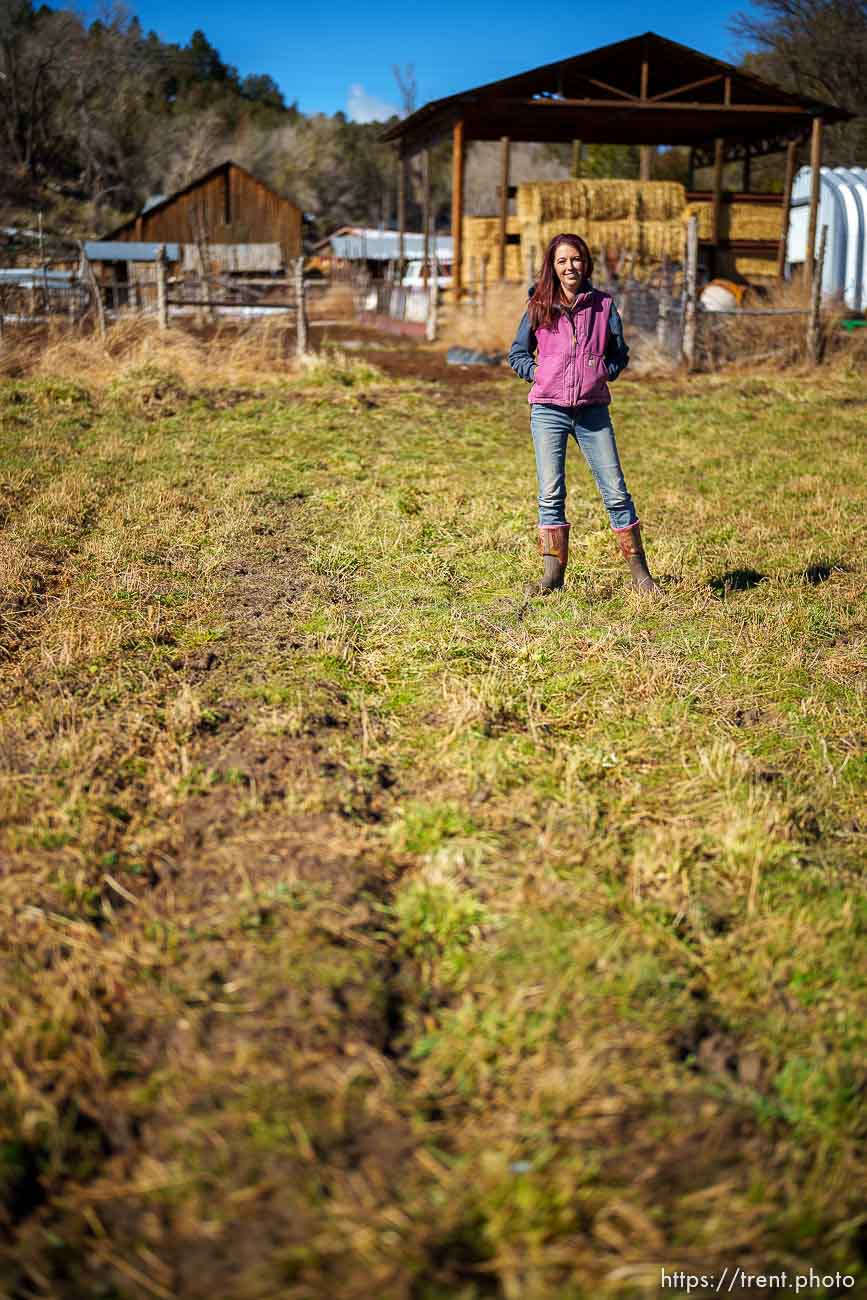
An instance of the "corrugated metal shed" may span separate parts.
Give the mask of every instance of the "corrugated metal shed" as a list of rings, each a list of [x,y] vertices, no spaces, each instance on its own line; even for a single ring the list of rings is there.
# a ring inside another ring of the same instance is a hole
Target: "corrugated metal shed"
[[[345,233],[337,233],[329,238],[329,243],[333,256],[347,261],[370,260],[385,261],[396,260],[399,254],[399,232],[374,229],[360,229]],[[404,233],[404,260],[422,259],[424,255],[424,235],[419,233]],[[451,236],[437,236],[431,239],[432,252],[439,261],[450,262],[453,255],[453,241]]]
[[[867,311],[867,168],[853,167],[821,168],[816,250],[822,226],[827,226],[827,239],[821,289],[825,295],[839,297],[853,310]],[[790,267],[804,263],[806,254],[811,178],[811,168],[805,167],[799,171],[793,186],[787,249],[787,261]]]

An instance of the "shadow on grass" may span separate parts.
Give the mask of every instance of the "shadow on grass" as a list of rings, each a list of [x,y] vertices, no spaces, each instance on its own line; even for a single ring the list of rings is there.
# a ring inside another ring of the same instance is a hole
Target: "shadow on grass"
[[[818,562],[807,567],[801,575],[804,582],[810,585],[816,586],[828,580],[834,572],[841,572],[845,568],[841,564]]]
[[[725,599],[730,593],[750,590],[766,580],[767,575],[751,568],[744,568],[729,571],[717,577],[711,578],[708,585],[718,598]]]

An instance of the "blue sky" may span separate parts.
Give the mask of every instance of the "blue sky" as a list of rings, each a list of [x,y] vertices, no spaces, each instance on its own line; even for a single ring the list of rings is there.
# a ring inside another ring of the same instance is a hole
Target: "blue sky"
[[[720,6],[688,0],[639,4],[634,0],[595,5],[591,11],[508,0],[442,0],[434,6],[411,0],[382,0],[374,5],[338,0],[322,7],[274,0],[184,0],[127,0],[146,30],[154,29],[165,40],[186,44],[195,28],[201,28],[226,62],[236,65],[241,73],[266,73],[275,78],[288,103],[296,100],[304,113],[342,110],[360,121],[382,116],[400,103],[392,65],[414,65],[420,103],[650,30],[720,58],[736,60],[740,49],[727,28],[733,13],[749,6],[737,0]]]

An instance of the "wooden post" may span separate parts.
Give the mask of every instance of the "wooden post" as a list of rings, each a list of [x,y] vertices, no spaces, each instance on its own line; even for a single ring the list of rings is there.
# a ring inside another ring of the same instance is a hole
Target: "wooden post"
[[[811,184],[807,244],[805,255],[805,283],[811,286],[816,246],[817,225],[820,191],[823,142],[823,119],[818,116],[813,119],[811,141]]]
[[[742,179],[742,191],[749,194],[751,187],[751,153],[747,144],[743,160]]]
[[[306,306],[304,276],[304,259],[302,255],[294,260],[294,279],[296,303],[296,353],[300,358],[308,353],[308,336]]]
[[[721,234],[722,184],[723,175],[724,143],[723,139],[715,139],[714,146],[713,187],[712,200],[712,232],[711,236],[714,247],[714,257],[716,260],[716,254]]]
[[[695,170],[695,151],[691,146],[688,153],[686,188],[688,192],[694,190]]]
[[[453,272],[452,279],[454,302],[459,303],[462,291],[463,223],[465,161],[464,122],[460,120],[454,124],[453,133],[452,184],[452,212]]]
[[[431,189],[430,150],[425,148],[422,161],[423,169],[423,253],[422,276],[423,287],[427,287],[430,278],[431,208]]]
[[[582,165],[583,143],[579,138],[572,141],[572,175],[573,179],[581,179]]]
[[[166,248],[162,244],[157,248],[155,259],[157,309],[158,323],[160,330],[164,331],[168,329],[167,278],[167,269]]]
[[[799,142],[795,140],[789,142],[787,149],[786,165],[783,195],[782,229],[778,252],[777,265],[777,279],[782,280],[785,274],[787,247],[790,219],[791,199]]]
[[[640,148],[640,181],[649,181],[652,177],[652,168],[653,146],[643,145]],[[640,101],[647,101],[649,82],[649,62],[646,56],[642,58],[640,84]]]
[[[97,328],[100,338],[104,340],[106,333],[106,326],[104,308],[100,287],[95,276],[92,265],[85,252],[83,243],[79,242],[80,256],[80,268],[89,286],[92,295],[97,321]]]
[[[683,320],[683,343],[682,348],[683,356],[689,368],[694,367],[696,350],[697,314],[697,274],[698,252],[698,218],[692,215],[689,220],[687,229],[685,283],[685,298]]]
[[[470,293],[475,296],[476,286],[476,266],[477,260],[475,256],[471,255],[468,259],[468,273],[467,280]]]
[[[428,309],[425,332],[426,341],[435,342],[437,337],[439,298],[439,279],[436,258],[434,258],[433,271],[433,276],[430,282],[428,302]]]
[[[811,296],[807,335],[807,352],[809,360],[814,365],[818,363],[820,351],[820,326],[821,316],[820,312],[823,270],[828,225],[822,225],[818,251],[812,271],[811,280]]]
[[[486,300],[487,286],[487,270],[488,258],[486,255],[482,255],[479,260],[478,302],[478,310],[480,313],[484,312]]]
[[[656,333],[657,343],[661,348],[665,348],[667,341],[667,323],[669,308],[670,284],[670,271],[667,257],[664,257],[660,283],[659,304]]]
[[[536,250],[534,245],[530,245],[527,250],[525,265],[527,285],[529,286],[534,283],[535,275]]]
[[[397,192],[398,222],[398,243],[397,274],[396,279],[398,284],[402,283],[404,271],[406,220],[406,162],[402,155],[398,159]]]
[[[500,202],[498,244],[498,280],[503,283],[506,278],[507,237],[508,229],[508,208],[509,200],[508,195],[510,172],[510,137],[501,137],[500,180]]]

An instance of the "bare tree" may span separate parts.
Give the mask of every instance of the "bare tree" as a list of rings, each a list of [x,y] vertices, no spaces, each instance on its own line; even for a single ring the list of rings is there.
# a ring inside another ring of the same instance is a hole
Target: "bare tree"
[[[413,64],[406,64],[402,70],[399,65],[395,64],[392,69],[399,90],[401,101],[402,116],[406,117],[411,115],[418,105],[418,86]]]
[[[867,149],[867,0],[756,0],[751,11],[736,14],[731,30],[754,50],[745,57],[747,67],[793,91],[819,98],[858,114],[854,122],[829,130],[825,154],[830,161],[844,163],[863,162]]]

